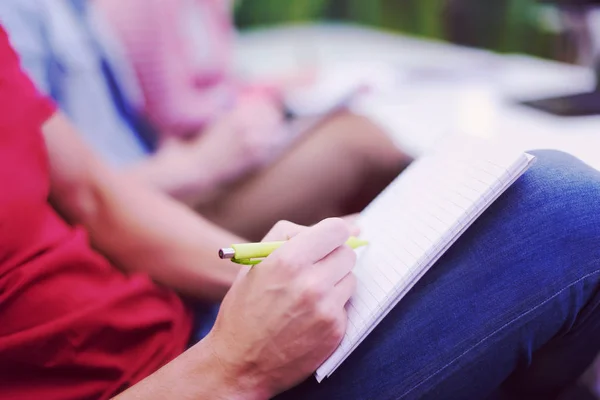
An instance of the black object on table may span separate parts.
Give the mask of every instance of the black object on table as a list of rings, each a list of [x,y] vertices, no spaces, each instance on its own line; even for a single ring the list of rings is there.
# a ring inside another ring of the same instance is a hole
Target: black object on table
[[[600,49],[595,49],[596,55],[594,67],[596,79],[596,88],[590,92],[552,98],[523,102],[522,104],[560,116],[583,116],[600,115]],[[591,8],[600,6],[600,0],[541,0],[542,3],[550,3],[555,4],[567,11],[573,11],[581,13],[586,13]]]

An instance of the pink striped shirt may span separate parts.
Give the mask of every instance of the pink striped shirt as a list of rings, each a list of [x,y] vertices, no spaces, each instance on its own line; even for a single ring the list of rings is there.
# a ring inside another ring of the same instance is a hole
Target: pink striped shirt
[[[145,100],[144,112],[163,134],[184,135],[197,132],[233,105],[236,95],[236,85],[230,74],[232,45],[234,29],[231,16],[229,0],[96,0],[97,5],[104,14],[120,39],[137,75]]]

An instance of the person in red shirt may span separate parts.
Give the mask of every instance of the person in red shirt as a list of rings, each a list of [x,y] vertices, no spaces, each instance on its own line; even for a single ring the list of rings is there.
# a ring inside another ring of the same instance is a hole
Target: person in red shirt
[[[135,384],[184,352],[192,339],[193,312],[179,296],[212,302],[221,300],[240,271],[233,263],[218,263],[215,250],[240,239],[203,221],[191,211],[154,190],[117,174],[103,164],[81,141],[78,134],[48,99],[41,96],[20,69],[16,54],[10,47],[6,33],[0,29],[0,212],[0,398],[39,399],[106,399]],[[330,220],[323,223],[304,239],[310,243],[321,242],[311,251],[304,252],[302,246],[295,251],[320,260],[331,252],[330,263],[337,277],[335,293],[340,312],[350,293],[354,280],[348,273],[353,264],[353,252],[342,247],[350,233],[342,220]],[[208,371],[219,365],[211,350],[214,342],[199,344]],[[283,223],[276,230],[283,236],[294,233],[295,225]],[[320,329],[338,326],[339,320],[319,324]],[[269,280],[262,278],[248,289],[255,289]],[[315,330],[317,318],[313,317],[307,327]],[[332,344],[320,339],[322,348]],[[322,356],[323,349],[311,358]],[[186,366],[185,358],[178,365]]]
[[[276,225],[265,240],[292,238],[257,268],[240,270],[232,263],[217,263],[214,250],[239,239],[207,224],[182,205],[106,167],[82,144],[77,133],[47,99],[40,96],[22,72],[4,31],[0,30],[0,399],[106,399],[119,394],[119,399],[267,399],[283,393],[281,399],[448,398],[482,398],[503,384],[529,377],[527,389],[536,393],[559,390],[574,382],[600,348],[600,252],[600,211],[592,200],[600,195],[599,174],[567,156],[540,152],[538,165],[501,198],[392,312],[330,379],[319,385],[314,380],[303,383],[339,344],[346,328],[345,306],[355,289],[355,253],[344,245],[352,230],[342,219],[327,219],[308,229],[286,222]],[[213,329],[194,345],[192,300],[223,301]],[[526,253],[521,243],[542,251]]]
[[[137,270],[147,272],[160,282],[180,289],[182,293],[213,299],[221,298],[238,272],[227,264],[211,270],[203,269],[201,263],[187,261],[210,258],[198,246],[198,237],[206,238],[201,221],[182,208],[144,189],[125,189],[134,183],[120,181],[84,148],[71,128],[49,100],[41,97],[21,71],[16,56],[9,47],[5,33],[0,28],[0,184],[0,284],[0,398],[97,398],[116,393],[146,376],[180,354],[189,343],[193,314],[174,292],[156,284]],[[212,249],[237,238],[212,226]],[[90,238],[95,248],[131,274],[124,275],[88,244]],[[167,263],[172,268],[168,273],[160,268]],[[39,135],[42,124],[45,137]]]

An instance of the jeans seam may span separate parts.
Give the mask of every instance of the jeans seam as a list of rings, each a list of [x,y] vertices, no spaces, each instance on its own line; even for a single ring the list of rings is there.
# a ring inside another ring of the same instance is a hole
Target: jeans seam
[[[398,398],[399,400],[405,397],[413,391],[440,373],[445,369],[459,360],[477,347],[481,345],[493,336],[499,333],[508,326],[514,323],[525,316],[537,310],[565,291],[584,280],[599,273],[600,269],[598,269],[581,277],[557,292],[534,307],[522,313],[488,335],[443,366],[415,385]]]

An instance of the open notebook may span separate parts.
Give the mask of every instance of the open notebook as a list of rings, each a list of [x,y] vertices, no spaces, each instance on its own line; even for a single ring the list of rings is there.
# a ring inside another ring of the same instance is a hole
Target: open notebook
[[[475,220],[513,183],[526,171],[535,158],[525,153],[507,150],[489,149],[483,152],[470,148],[443,148],[443,149],[414,163],[402,174],[362,213],[358,223],[361,229],[361,237],[370,241],[369,246],[359,251],[358,261],[354,271],[358,281],[357,291],[346,306],[348,317],[347,331],[338,349],[317,370],[316,377],[319,382],[331,375],[387,314]]]

